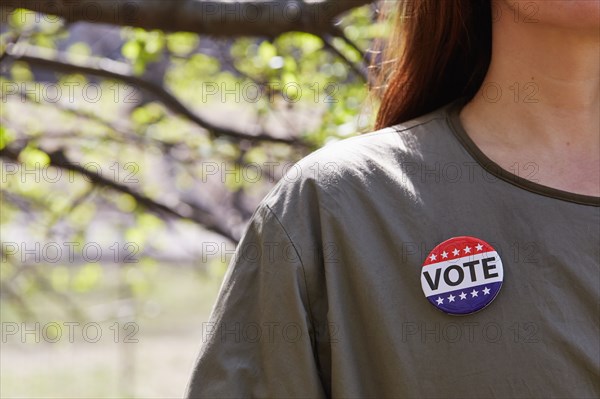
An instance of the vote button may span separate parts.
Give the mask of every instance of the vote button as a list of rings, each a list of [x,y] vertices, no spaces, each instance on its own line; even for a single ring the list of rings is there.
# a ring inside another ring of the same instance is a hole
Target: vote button
[[[489,305],[497,296],[502,286],[503,280],[503,266],[499,255],[491,245],[480,239],[469,236],[462,236],[449,239],[436,246],[429,254],[423,264],[421,275],[421,285],[426,298],[438,309],[448,314],[455,315],[465,315],[477,312]]]

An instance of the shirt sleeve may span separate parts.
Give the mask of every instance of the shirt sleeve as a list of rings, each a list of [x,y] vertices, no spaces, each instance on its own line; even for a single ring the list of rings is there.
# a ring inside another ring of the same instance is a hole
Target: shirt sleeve
[[[217,300],[209,321],[203,327],[203,345],[187,389],[186,398],[249,398],[264,397],[275,398],[308,397],[317,398],[326,396],[320,376],[315,347],[315,332],[312,325],[307,285],[301,249],[296,246],[279,220],[268,205],[262,203],[254,213],[232,258]]]

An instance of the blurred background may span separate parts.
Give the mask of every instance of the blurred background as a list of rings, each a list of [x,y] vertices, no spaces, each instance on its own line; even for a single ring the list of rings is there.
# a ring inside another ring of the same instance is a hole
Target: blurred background
[[[360,0],[249,0],[245,1],[205,0],[66,0],[58,2],[31,0],[2,0],[0,40],[0,169],[1,313],[0,396],[4,398],[151,398],[182,397],[202,340],[202,335],[229,260],[257,204],[296,161],[319,147],[372,129],[374,100],[368,98],[368,68],[379,56],[374,44],[389,33],[387,24],[379,21],[395,3]]]

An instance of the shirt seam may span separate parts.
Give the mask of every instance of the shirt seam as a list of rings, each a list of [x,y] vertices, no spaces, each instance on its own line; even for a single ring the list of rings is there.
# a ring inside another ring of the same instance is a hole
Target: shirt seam
[[[395,133],[400,133],[408,131],[414,128],[419,127],[434,121],[439,120],[443,120],[444,118],[445,117],[439,115],[437,116],[432,116],[431,118],[421,122],[420,123],[408,126],[404,126],[404,124],[400,124],[392,126],[391,128],[394,129]]]
[[[313,357],[314,355],[317,368],[319,371],[319,377],[322,381],[322,374],[320,360],[320,356],[318,348],[316,328],[315,318],[311,306],[310,291],[308,285],[304,263],[298,250],[290,235],[281,221],[277,216],[274,210],[269,205],[265,203],[265,206],[284,232],[288,240],[291,244],[298,258],[302,271],[304,287],[306,291],[307,304],[306,304],[312,329],[314,333],[311,342],[313,349]]]
[[[293,241],[283,224],[277,216],[273,209],[267,204],[264,205],[269,211],[269,212],[274,218],[277,222],[285,234],[288,240],[291,244],[298,258],[302,271],[304,287],[306,291],[307,301],[307,306],[311,324],[311,326],[314,330],[315,326],[314,318],[311,305],[310,294],[308,286],[306,274],[305,267],[300,254],[295,243]]]

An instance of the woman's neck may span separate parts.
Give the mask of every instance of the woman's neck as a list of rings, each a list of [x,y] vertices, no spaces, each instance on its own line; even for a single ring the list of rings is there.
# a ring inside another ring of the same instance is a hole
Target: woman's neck
[[[500,7],[501,17],[494,22],[491,65],[481,89],[461,113],[461,119],[468,134],[486,155],[502,166],[533,162],[537,164],[539,169],[538,182],[558,189],[596,196],[600,195],[600,37],[597,29],[576,29],[540,22],[515,21],[513,11],[501,2]]]

